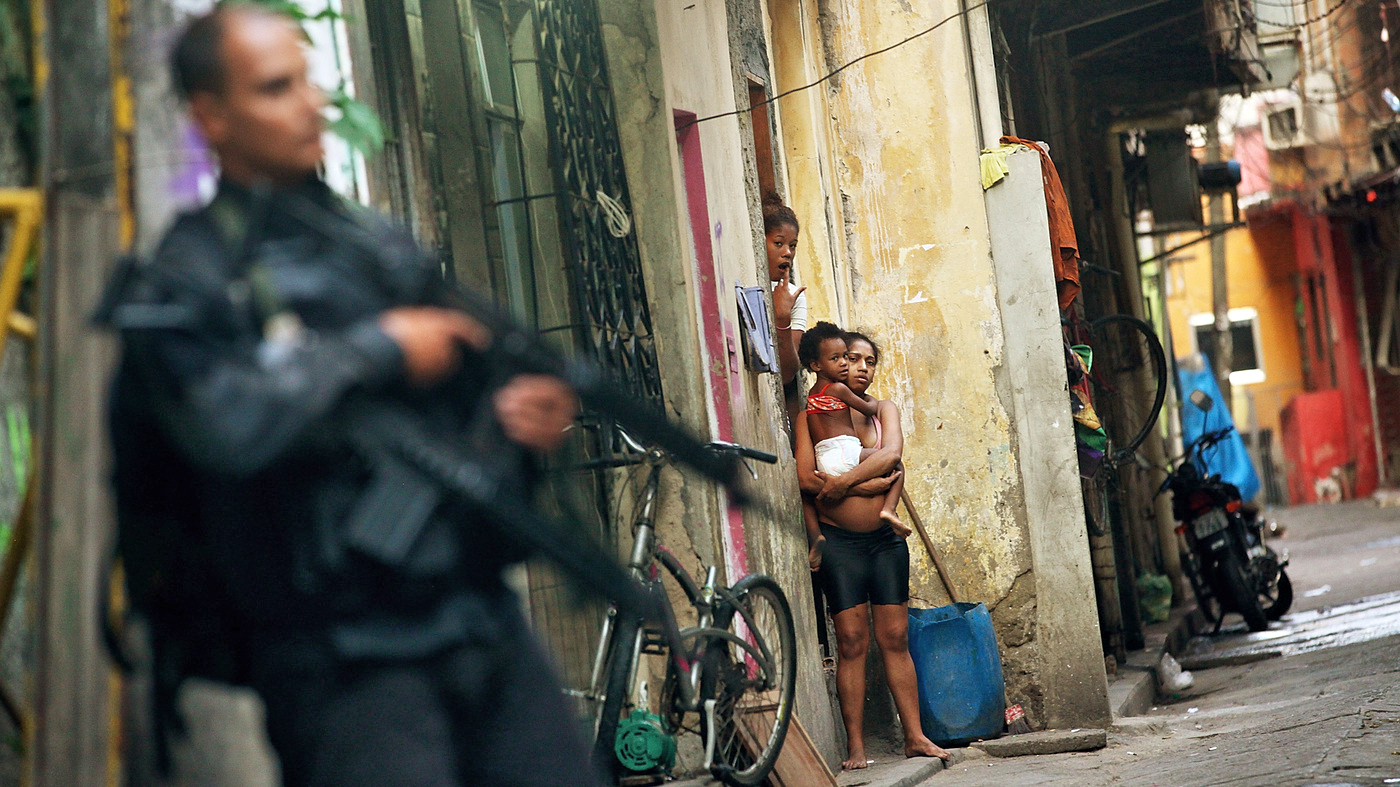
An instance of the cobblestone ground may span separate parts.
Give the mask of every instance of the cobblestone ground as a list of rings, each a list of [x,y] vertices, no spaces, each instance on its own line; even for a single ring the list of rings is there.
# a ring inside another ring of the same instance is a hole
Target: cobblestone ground
[[[1283,509],[1274,513],[1288,533],[1274,544],[1289,549],[1297,601],[1292,613],[1268,632],[1252,635],[1240,631],[1192,644],[1204,652],[1280,654],[1266,660],[1196,671],[1196,685],[1181,696],[1162,698],[1147,716],[1121,720],[1106,749],[1096,752],[996,760],[972,751],[966,760],[926,781],[927,785],[1400,785],[1400,634],[1400,508],[1380,508],[1366,500],[1337,505]]]

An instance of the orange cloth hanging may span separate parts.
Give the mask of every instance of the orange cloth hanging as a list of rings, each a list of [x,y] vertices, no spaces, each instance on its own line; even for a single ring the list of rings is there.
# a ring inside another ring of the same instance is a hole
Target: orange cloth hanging
[[[1004,144],[1022,144],[1039,154],[1040,158],[1047,209],[1054,275],[1056,280],[1059,309],[1064,310],[1071,304],[1081,289],[1078,265],[1080,258],[1076,234],[1066,195],[1054,163],[1044,148],[1032,141],[1010,136],[1003,136],[1000,141]]]

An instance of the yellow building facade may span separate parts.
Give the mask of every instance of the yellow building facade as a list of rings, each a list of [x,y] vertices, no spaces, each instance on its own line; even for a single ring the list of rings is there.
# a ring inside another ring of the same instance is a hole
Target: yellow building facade
[[[1282,222],[1265,218],[1246,227],[1226,232],[1227,288],[1233,337],[1249,336],[1250,344],[1237,348],[1231,380],[1233,392],[1232,411],[1241,433],[1271,430],[1276,437],[1279,433],[1279,413],[1292,397],[1304,390],[1298,333],[1296,268],[1290,227]],[[1212,269],[1209,243],[1200,243],[1171,255],[1166,261],[1168,316],[1175,355],[1181,359],[1199,349],[1199,333],[1213,326]]]

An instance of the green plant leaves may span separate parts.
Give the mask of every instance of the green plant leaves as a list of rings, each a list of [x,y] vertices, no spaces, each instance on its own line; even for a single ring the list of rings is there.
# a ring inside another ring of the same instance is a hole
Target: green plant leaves
[[[339,111],[339,117],[331,120],[328,127],[330,131],[340,137],[351,147],[367,157],[381,150],[385,140],[384,129],[376,113],[365,103],[349,95],[342,86],[330,92],[328,98],[331,106]]]

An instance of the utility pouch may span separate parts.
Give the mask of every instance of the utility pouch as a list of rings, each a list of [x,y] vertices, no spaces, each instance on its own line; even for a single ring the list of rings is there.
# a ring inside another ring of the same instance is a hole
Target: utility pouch
[[[348,548],[388,566],[402,566],[436,510],[441,500],[440,487],[425,477],[417,470],[395,456],[382,454],[375,458],[373,479],[355,507],[345,528],[345,544]]]

